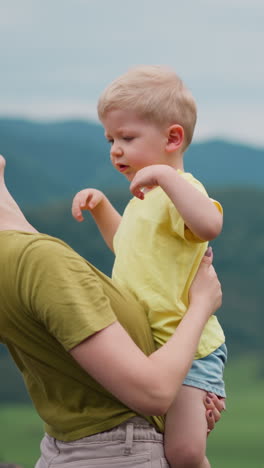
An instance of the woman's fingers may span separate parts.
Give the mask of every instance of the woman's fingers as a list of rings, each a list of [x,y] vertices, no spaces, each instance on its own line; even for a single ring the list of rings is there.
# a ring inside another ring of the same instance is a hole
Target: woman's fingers
[[[211,246],[208,246],[208,247],[204,255],[207,257],[212,257],[213,255],[213,251]]]
[[[205,396],[205,401],[204,401],[206,409],[206,415],[208,427],[208,433],[210,433],[210,431],[214,429],[215,423],[217,423],[221,418],[221,412],[226,409],[225,408],[225,399],[218,396],[210,392]]]
[[[207,396],[212,401],[214,405],[220,412],[226,409],[225,398],[223,397],[218,396],[215,394],[211,392],[209,392],[208,391]]]

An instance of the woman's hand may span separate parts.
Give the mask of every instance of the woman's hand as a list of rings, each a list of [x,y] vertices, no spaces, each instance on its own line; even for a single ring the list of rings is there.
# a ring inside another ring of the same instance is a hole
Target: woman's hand
[[[214,313],[222,304],[222,293],[221,286],[214,268],[212,264],[213,258],[212,248],[210,246],[207,251],[202,260],[196,275],[192,283],[190,288],[189,295],[190,304],[194,303],[200,305],[208,315],[208,317]]]
[[[210,392],[208,392],[205,397],[204,402],[206,410],[206,416],[208,427],[208,435],[213,430],[216,423],[220,420],[222,411],[226,410],[225,402],[225,398],[219,397],[216,395]]]

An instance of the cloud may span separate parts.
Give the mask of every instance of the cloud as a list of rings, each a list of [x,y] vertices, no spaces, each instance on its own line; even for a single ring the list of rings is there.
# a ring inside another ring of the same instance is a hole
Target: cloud
[[[228,7],[226,8],[235,7],[236,7],[240,9],[242,8],[253,9],[251,8],[263,9],[263,0],[215,0],[213,4],[211,0],[201,0],[198,2],[213,8],[217,7],[222,8]]]
[[[36,11],[36,2],[33,0],[25,0],[21,2],[17,0],[7,0],[5,1],[1,1],[0,8],[0,19],[1,35],[8,33],[13,33],[17,34],[16,29],[17,27],[20,32],[22,28],[32,25],[32,20]]]
[[[0,113],[32,115],[37,117],[86,115],[86,108],[89,115],[97,115],[92,110],[101,91],[110,81],[133,65],[157,63],[167,64],[173,67],[191,89],[197,101],[202,116],[200,134],[206,134],[208,122],[206,116],[210,115],[210,131],[233,132],[235,137],[251,139],[253,134],[264,142],[264,136],[258,122],[263,120],[261,98],[264,94],[264,65],[262,59],[264,4],[257,0],[204,0],[177,2],[170,0],[135,0],[129,3],[122,0],[55,0],[8,0],[0,2],[0,40],[1,68]],[[233,124],[243,120],[240,115],[246,106],[248,115],[246,128]],[[224,115],[231,116],[227,125]]]
[[[222,102],[216,102],[214,106],[206,105],[201,107],[198,112],[198,119],[194,137],[194,141],[204,140],[216,137],[230,140],[237,141],[264,148],[263,127],[263,107],[261,102],[251,103],[245,103],[241,102],[232,107],[228,106]]]
[[[36,98],[29,100],[18,100],[11,102],[9,101],[1,104],[0,111],[0,115],[3,117],[19,117],[37,120],[54,120],[75,119],[73,118],[97,121],[97,105],[96,101],[92,102],[89,102],[85,100],[71,99],[54,99]]]

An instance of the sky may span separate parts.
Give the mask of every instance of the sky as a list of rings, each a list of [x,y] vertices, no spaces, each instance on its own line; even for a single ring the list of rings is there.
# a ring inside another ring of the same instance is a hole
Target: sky
[[[54,0],[0,0],[0,116],[17,117],[41,120],[67,119],[78,118],[96,120],[96,103],[101,92],[113,79],[133,66],[144,64],[159,64],[168,65],[176,71],[193,93],[198,107],[198,119],[195,135],[197,141],[218,137],[264,148],[264,63],[263,56],[264,34],[264,0]]]

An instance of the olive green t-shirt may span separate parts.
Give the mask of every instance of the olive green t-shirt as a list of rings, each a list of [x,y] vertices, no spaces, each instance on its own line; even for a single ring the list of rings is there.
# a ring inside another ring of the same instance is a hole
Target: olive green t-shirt
[[[0,341],[6,344],[22,374],[28,391],[39,414],[45,423],[45,429],[48,434],[60,440],[70,441],[107,430],[134,416],[134,412],[119,401],[94,380],[77,364],[68,351],[93,334],[117,320],[123,325],[137,345],[148,355],[155,350],[151,333],[144,311],[132,296],[125,292],[117,289],[109,278],[95,268],[66,244],[58,239],[42,234],[28,233],[17,231],[0,231],[1,254],[0,259],[1,280],[0,285]],[[159,430],[163,432],[163,418],[155,417],[150,420]]]

